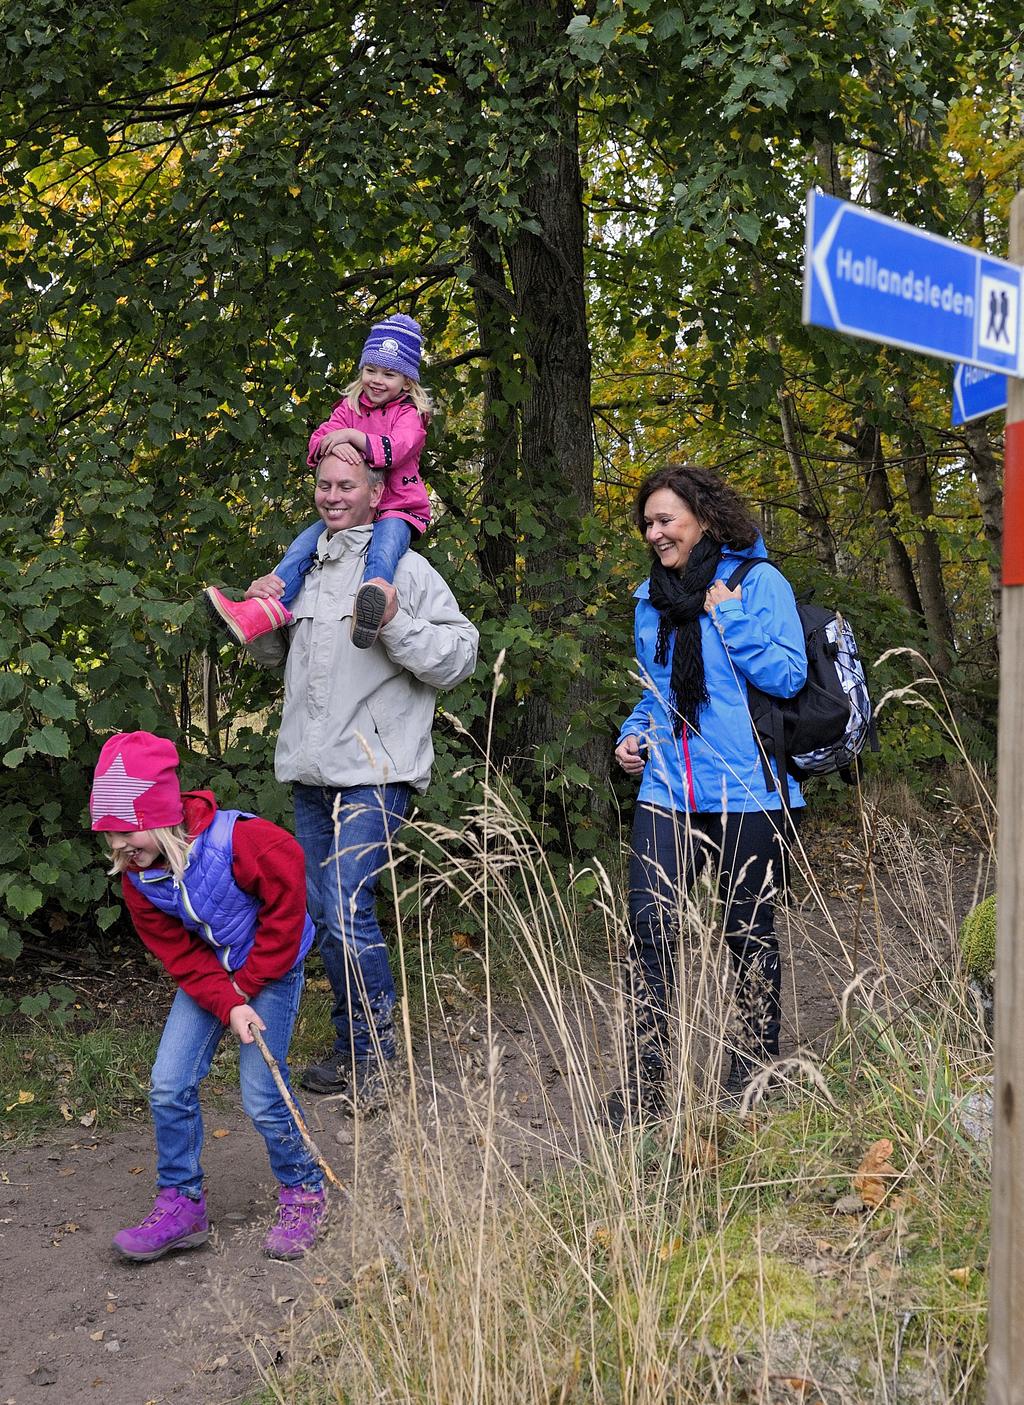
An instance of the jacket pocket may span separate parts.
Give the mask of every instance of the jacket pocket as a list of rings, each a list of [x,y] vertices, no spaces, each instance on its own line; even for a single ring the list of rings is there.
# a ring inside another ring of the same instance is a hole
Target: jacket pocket
[[[408,779],[413,775],[416,753],[416,739],[411,735],[415,729],[407,707],[401,716],[395,716],[387,698],[377,693],[363,708],[373,723],[374,734],[383,754],[390,762],[388,780]]]
[[[354,738],[356,746],[363,755],[364,760],[370,762],[381,784],[392,782],[406,773],[401,769],[402,763],[401,750],[394,732],[382,731],[369,704],[365,702],[358,709],[355,731],[358,735]]]

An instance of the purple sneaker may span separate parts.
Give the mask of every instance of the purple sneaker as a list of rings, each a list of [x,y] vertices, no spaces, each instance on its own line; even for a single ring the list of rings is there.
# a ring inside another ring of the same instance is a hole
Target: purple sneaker
[[[207,1241],[210,1229],[206,1211],[205,1196],[201,1194],[198,1201],[191,1199],[174,1187],[160,1189],[151,1213],[139,1224],[119,1231],[113,1238],[113,1247],[124,1257],[134,1261],[143,1262],[154,1260],[171,1250],[197,1246]]]
[[[324,1190],[309,1190],[297,1186],[280,1188],[277,1220],[271,1227],[264,1240],[264,1251],[267,1256],[281,1260],[291,1260],[301,1258],[315,1245],[319,1232],[327,1217],[327,1199]]]

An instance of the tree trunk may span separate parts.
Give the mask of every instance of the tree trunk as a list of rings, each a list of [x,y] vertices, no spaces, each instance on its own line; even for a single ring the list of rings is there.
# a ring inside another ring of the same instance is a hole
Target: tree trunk
[[[816,558],[827,571],[836,574],[837,565],[833,539],[828,520],[818,505],[801,450],[799,431],[799,419],[793,398],[786,390],[780,390],[778,396],[780,408],[780,419],[783,441],[797,485],[800,507],[800,515],[810,535]]]
[[[1001,599],[1001,567],[1003,547],[1003,507],[1001,462],[981,421],[972,421],[962,428],[973,467],[982,519],[983,531],[991,552],[989,571],[996,641],[998,646]]]
[[[475,229],[471,240],[471,257],[476,277],[473,287],[479,343],[487,352],[488,364],[483,374],[481,485],[481,538],[477,556],[483,576],[494,589],[499,608],[506,614],[515,602],[516,526],[510,515],[510,504],[514,502],[518,463],[517,415],[512,397],[506,394],[501,367],[511,362],[512,332],[511,312],[497,294],[506,284],[500,257],[487,240],[483,229]]]
[[[886,568],[890,589],[912,614],[924,618],[924,612],[910,557],[897,532],[895,511],[882,451],[881,436],[875,425],[862,421],[856,427],[854,436],[839,436],[852,445],[865,482],[866,499],[877,524],[886,548]]]
[[[508,248],[508,263],[518,316],[517,341],[527,366],[528,390],[521,408],[521,476],[532,514],[545,524],[543,535],[522,534],[525,568],[521,592],[537,630],[558,634],[587,603],[574,586],[573,567],[580,561],[580,520],[593,510],[594,443],[590,409],[591,365],[584,290],[585,227],[575,88],[548,81],[537,99],[536,122],[546,135],[531,160],[527,201],[540,227],[537,233],[520,229]],[[571,680],[563,698],[555,699],[537,685],[528,693],[523,710],[524,739],[534,746],[557,746],[558,754],[573,753],[595,779],[594,810],[601,815],[607,810],[610,738],[601,736],[578,743],[573,735],[589,728],[591,689],[581,676]],[[530,22],[536,51],[544,51],[560,39],[574,12],[566,0],[555,0],[553,6],[538,8]]]
[[[920,434],[910,426],[899,435],[903,454],[903,473],[910,505],[919,523],[920,540],[916,551],[921,602],[930,642],[930,660],[935,671],[940,677],[948,674],[953,660],[953,632],[942,569],[939,541],[931,522],[934,515],[934,501],[926,448]]]
[[[832,143],[816,139],[814,146],[814,158],[820,185],[827,194],[846,200],[851,199],[851,190],[849,178],[844,172],[840,164],[836,148]]]

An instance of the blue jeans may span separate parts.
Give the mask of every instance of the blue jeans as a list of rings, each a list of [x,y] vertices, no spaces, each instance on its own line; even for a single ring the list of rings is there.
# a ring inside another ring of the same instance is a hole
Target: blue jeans
[[[410,526],[404,519],[387,517],[374,523],[363,581],[379,578],[393,584],[397,564],[410,545],[412,531]],[[288,605],[295,599],[315,558],[318,541],[323,530],[323,522],[318,518],[303,530],[291,544],[282,560],[275,568],[275,573],[286,583],[281,599],[283,604]]]
[[[274,569],[274,573],[282,579],[285,587],[281,599],[283,604],[288,605],[295,599],[301,590],[304,578],[310,569],[315,558],[318,541],[324,529],[323,521],[318,517],[304,529],[291,543],[282,559]]]
[[[388,862],[390,842],[405,816],[410,788],[402,782],[377,787],[365,786],[340,789],[294,784],[295,834],[305,854],[308,908],[316,926],[320,953],[333,991],[332,1021],[335,1031],[335,1054],[344,1058],[395,1057],[394,1016],[395,988],[385,943],[375,912],[379,871]]]
[[[179,988],[163,1030],[151,1078],[150,1101],[156,1135],[158,1188],[174,1187],[196,1199],[202,1190],[203,1174],[200,1159],[203,1142],[203,1125],[199,1101],[199,1085],[208,1073],[217,1048],[227,1029],[219,1020]],[[240,1079],[243,1107],[266,1142],[272,1173],[283,1186],[321,1188],[324,1175],[309,1154],[256,1043],[240,1045]],[[268,984],[249,1002],[265,1022],[264,1039],[275,1058],[288,1087],[287,1053],[303,987],[301,964],[281,978]]]
[[[374,522],[363,581],[379,578],[393,584],[397,566],[402,556],[408,549],[413,531],[408,522],[400,518],[385,517]]]
[[[744,1051],[760,1056],[778,1054],[781,1023],[781,964],[774,924],[775,897],[786,885],[784,812],[755,810],[744,813],[673,813],[638,804],[635,814],[629,867],[630,971],[630,1015],[629,1044],[637,1046],[642,1064],[658,1069],[668,1061],[669,1013],[675,986],[680,896],[690,890],[709,862],[713,865],[723,930],[736,976],[736,994]]]

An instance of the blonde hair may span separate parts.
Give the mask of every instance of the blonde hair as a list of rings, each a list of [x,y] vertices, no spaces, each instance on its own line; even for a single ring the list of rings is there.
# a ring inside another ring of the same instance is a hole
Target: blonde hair
[[[427,419],[434,415],[435,409],[430,392],[418,383],[406,377],[408,384],[403,393],[408,395],[417,411]],[[359,394],[362,386],[361,373],[344,388],[342,396],[352,410],[358,412],[359,408]]]
[[[155,828],[148,831],[162,854],[171,873],[179,881],[183,878],[193,840],[189,836],[184,823],[171,827]],[[125,872],[129,866],[129,861],[122,850],[114,854],[112,866],[107,872],[112,876]]]

